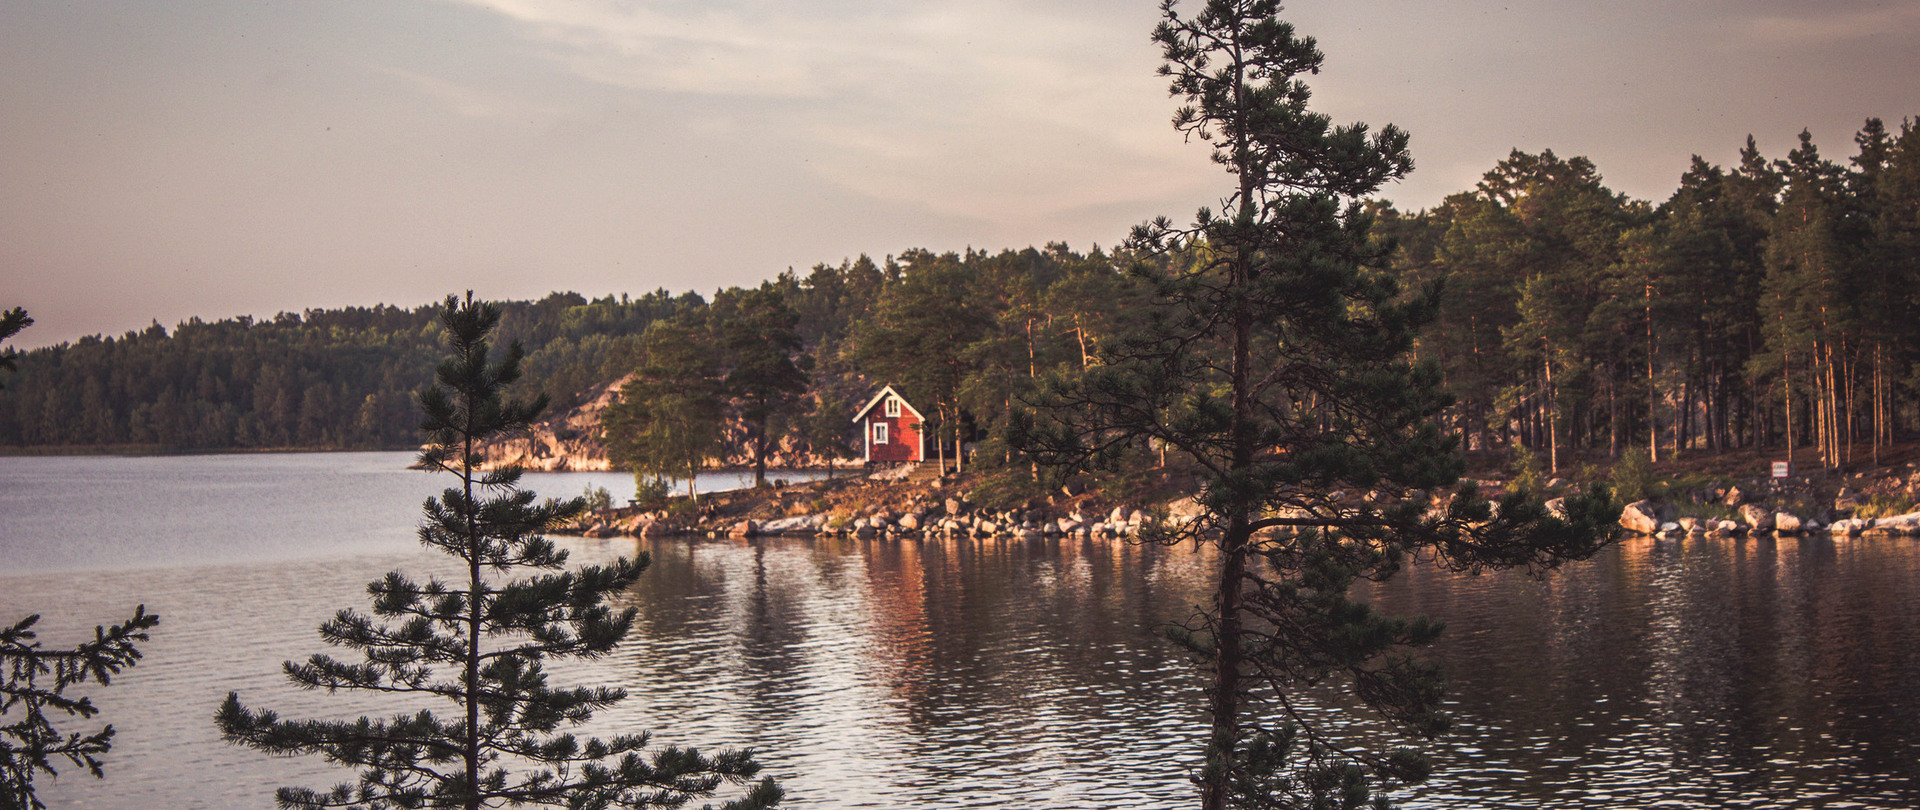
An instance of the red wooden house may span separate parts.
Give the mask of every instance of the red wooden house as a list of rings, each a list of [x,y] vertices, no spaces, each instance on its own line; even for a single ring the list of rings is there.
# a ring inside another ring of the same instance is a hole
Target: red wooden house
[[[922,428],[924,417],[890,386],[886,386],[855,415],[854,422],[862,426],[864,458],[867,462],[893,464],[922,462],[925,458],[925,438]]]

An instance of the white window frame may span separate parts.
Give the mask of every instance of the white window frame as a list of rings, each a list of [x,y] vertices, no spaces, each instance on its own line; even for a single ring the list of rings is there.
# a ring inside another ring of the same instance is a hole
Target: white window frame
[[[872,424],[872,443],[875,445],[884,445],[889,443],[889,424],[882,422],[876,422]]]
[[[901,401],[896,397],[889,396],[885,401],[883,405],[883,411],[885,416],[890,417],[898,417],[901,413]]]

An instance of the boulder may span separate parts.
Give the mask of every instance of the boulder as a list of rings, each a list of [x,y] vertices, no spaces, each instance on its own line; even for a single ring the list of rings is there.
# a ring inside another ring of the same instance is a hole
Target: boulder
[[[1849,511],[1859,508],[1862,501],[1861,492],[1850,487],[1843,487],[1836,495],[1833,507],[1835,511]]]
[[[814,527],[814,522],[811,516],[802,515],[789,517],[766,522],[758,527],[760,532],[767,534],[779,534],[811,532]]]
[[[1788,534],[1798,533],[1803,527],[1803,521],[1798,517],[1789,513],[1778,512],[1773,515],[1773,528],[1777,533]]]
[[[1852,537],[1859,536],[1872,526],[1873,521],[1864,519],[1843,519],[1835,521],[1828,526],[1829,533],[1834,535]]]
[[[959,516],[965,514],[968,510],[968,506],[964,501],[954,498],[946,498],[943,505],[946,514],[952,516]]]
[[[1661,525],[1655,505],[1649,500],[1640,500],[1624,507],[1619,520],[1620,525],[1630,531],[1642,534],[1656,534]]]
[[[1747,504],[1740,507],[1739,513],[1741,520],[1753,531],[1758,532],[1771,531],[1774,527],[1774,513],[1766,508],[1753,504]]]
[[[1747,502],[1750,498],[1750,493],[1740,487],[1736,485],[1728,489],[1724,497],[1723,502],[1726,506],[1733,507],[1738,507]]]
[[[910,531],[918,530],[921,524],[919,516],[911,513],[901,516],[898,522],[898,526],[902,529]]]
[[[1169,503],[1167,507],[1169,518],[1176,523],[1190,523],[1203,515],[1204,510],[1194,497],[1190,496]]]
[[[1549,515],[1557,519],[1566,520],[1570,517],[1565,506],[1565,498],[1561,497],[1546,501],[1544,505]]]
[[[1703,521],[1695,517],[1682,517],[1677,522],[1680,528],[1690,534],[1704,532],[1705,528]]]
[[[1663,522],[1660,527],[1660,533],[1664,535],[1670,535],[1682,532],[1682,526],[1677,522]]]
[[[760,535],[760,527],[755,521],[749,520],[742,520],[730,527],[728,531],[729,535],[735,537],[750,537]]]
[[[1109,514],[1107,522],[1111,524],[1117,524],[1125,522],[1129,510],[1123,506],[1116,506]]]
[[[1920,533],[1920,512],[1907,514],[1870,521],[1870,528],[1877,533],[1907,535]]]

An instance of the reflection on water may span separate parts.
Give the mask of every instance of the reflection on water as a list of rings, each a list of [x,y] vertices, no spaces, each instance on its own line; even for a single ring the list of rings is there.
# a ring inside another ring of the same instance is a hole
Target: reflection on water
[[[1503,807],[1563,807],[1578,804],[1691,807],[1910,807],[1920,804],[1920,551],[1910,539],[1757,538],[1745,540],[1632,540],[1594,560],[1538,581],[1518,576],[1463,576],[1421,569],[1375,594],[1391,610],[1445,616],[1450,630],[1435,655],[1446,667],[1461,727],[1441,776],[1418,792],[1436,806],[1468,806],[1467,797],[1501,796]]]
[[[642,616],[631,641],[609,658],[554,667],[559,682],[625,685],[630,700],[594,719],[594,734],[651,729],[659,743],[754,746],[798,807],[1161,807],[1189,805],[1201,727],[1194,675],[1156,629],[1203,601],[1209,558],[1191,551],[1105,542],[819,540],[561,540],[583,562],[648,550],[655,565],[626,599]],[[1542,579],[1417,569],[1368,596],[1391,612],[1429,612],[1450,626],[1435,654],[1448,669],[1460,732],[1440,746],[1441,774],[1406,797],[1408,807],[1917,807],[1920,796],[1920,545],[1913,540],[1634,540]],[[400,709],[377,700],[299,692],[283,683],[278,664],[320,650],[314,628],[341,606],[365,606],[364,584],[388,570],[457,574],[409,539],[420,494],[395,485],[373,458],[259,455],[239,469],[279,485],[249,499],[336,497],[302,514],[334,516],[261,529],[262,516],[215,497],[177,499],[179,536],[114,535],[145,517],[106,508],[26,520],[46,534],[0,534],[0,619],[43,611],[48,640],[76,637],[144,602],[164,616],[144,662],[94,697],[120,731],[104,782],[69,774],[42,793],[54,808],[218,808],[268,805],[278,784],[329,785],[348,776],[311,759],[273,759],[219,742],[209,718],[228,689],[289,716],[349,717]],[[12,561],[50,558],[39,544],[88,543],[89,534],[118,537],[133,564],[25,572]],[[170,485],[111,467],[115,459],[84,459],[94,504],[142,502],[115,487],[165,492]],[[328,545],[343,520],[395,520],[391,543]],[[0,459],[0,503],[30,502],[35,477],[9,475]]]

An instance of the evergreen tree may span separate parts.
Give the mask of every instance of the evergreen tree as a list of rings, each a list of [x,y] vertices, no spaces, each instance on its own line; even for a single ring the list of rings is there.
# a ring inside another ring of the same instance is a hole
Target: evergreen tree
[[[33,321],[23,308],[16,307],[0,314],[0,344],[9,339],[28,326],[32,325]],[[16,358],[17,354],[11,347],[0,351],[0,371],[17,371]]]
[[[105,774],[98,756],[109,752],[115,731],[110,724],[91,734],[63,733],[55,728],[50,712],[88,720],[100,712],[87,697],[75,698],[65,695],[67,688],[90,680],[106,686],[112,677],[142,658],[134,643],[149,640],[148,631],[159,623],[158,615],[146,613],[143,604],[127,622],[107,628],[96,628],[95,639],[69,649],[45,650],[33,629],[40,617],[36,613],[0,630],[0,810],[39,810],[45,806],[35,795],[32,782],[37,773],[56,777],[55,762],[63,759],[101,778]],[[0,344],[34,322],[24,310],[18,307],[0,314]],[[14,371],[13,350],[0,350],[0,370]]]
[[[288,679],[303,687],[394,693],[447,700],[455,711],[451,718],[429,711],[353,721],[282,720],[272,711],[245,708],[231,692],[215,718],[227,740],[277,755],[316,754],[360,770],[358,782],[323,791],[288,787],[276,792],[281,807],[458,808],[541,805],[576,808],[673,807],[754,775],[759,768],[748,751],[726,751],[710,757],[691,749],[667,747],[646,758],[648,734],[581,740],[566,730],[625,697],[619,688],[554,688],[543,667],[547,659],[603,657],[627,634],[636,616],[633,608],[615,614],[605,603],[633,583],[649,563],[645,555],[569,572],[566,554],[539,533],[581,511],[582,501],[534,503],[534,494],[518,489],[518,468],[481,472],[475,448],[486,440],[526,428],[546,403],[507,401],[503,392],[519,376],[520,346],[513,343],[499,361],[491,361],[487,337],[501,319],[498,308],[474,302],[470,293],[464,302],[449,296],[442,319],[452,355],[437,371],[438,384],[419,394],[429,444],[420,457],[425,468],[454,475],[458,484],[426,503],[421,541],[462,561],[465,581],[418,583],[397,571],[369,585],[374,615],[344,610],[320,628],[324,641],[365,655],[362,664],[317,654],[303,664],[286,663]],[[782,793],[769,778],[726,807],[742,810],[774,806]],[[507,578],[518,569],[543,572],[521,580]]]
[[[1406,294],[1381,271],[1385,253],[1369,239],[1370,216],[1358,199],[1410,170],[1406,135],[1392,127],[1339,126],[1308,110],[1309,90],[1300,77],[1318,71],[1322,53],[1279,18],[1277,0],[1212,0],[1189,19],[1166,0],[1156,35],[1174,95],[1185,99],[1174,126],[1212,144],[1214,159],[1239,181],[1217,215],[1203,208],[1189,228],[1161,219],[1136,229],[1131,241],[1156,296],[1143,325],[1077,378],[1057,387],[1055,400],[1014,431],[1017,439],[1051,463],[1093,463],[1147,439],[1165,442],[1193,459],[1203,479],[1201,519],[1162,539],[1213,543],[1219,551],[1213,602],[1176,634],[1204,668],[1210,728],[1199,783],[1203,808],[1355,808],[1385,804],[1384,788],[1424,778],[1431,765],[1411,749],[1369,750],[1303,710],[1301,689],[1344,681],[1357,701],[1415,739],[1443,731],[1438,672],[1405,652],[1435,639],[1440,629],[1427,621],[1386,617],[1348,595],[1354,581],[1387,579],[1417,554],[1460,568],[1550,565],[1600,549],[1616,516],[1602,490],[1569,504],[1570,522],[1552,519],[1538,502],[1511,493],[1496,512],[1468,486],[1458,487],[1437,510],[1429,497],[1456,485],[1463,467],[1454,441],[1439,434],[1434,417],[1448,404],[1435,371],[1410,365],[1411,333],[1434,312],[1429,295]]]
[[[796,330],[799,316],[789,307],[780,291],[767,283],[759,288],[718,293],[710,312],[715,341],[729,367],[722,384],[740,434],[734,443],[743,449],[757,487],[766,486],[767,458],[799,430],[798,419],[809,384],[812,358],[801,351],[801,339]]]
[[[0,630],[0,810],[39,810],[46,806],[36,797],[32,782],[37,773],[57,777],[56,761],[64,760],[86,769],[98,779],[104,775],[99,756],[109,752],[115,731],[111,724],[89,734],[59,731],[50,714],[90,719],[100,712],[87,697],[74,698],[64,694],[69,687],[90,681],[108,686],[112,676],[133,665],[142,657],[135,644],[149,639],[148,631],[159,623],[159,616],[146,613],[142,604],[125,623],[96,630],[95,639],[70,648],[50,650],[42,647],[33,628],[40,618],[36,613]]]
[[[722,381],[718,359],[704,328],[704,310],[689,309],[648,329],[641,342],[642,363],[621,390],[619,399],[602,414],[602,432],[613,465],[635,472],[636,484],[644,486],[651,479],[683,478],[697,500],[694,482],[700,470],[724,454],[725,418]]]

